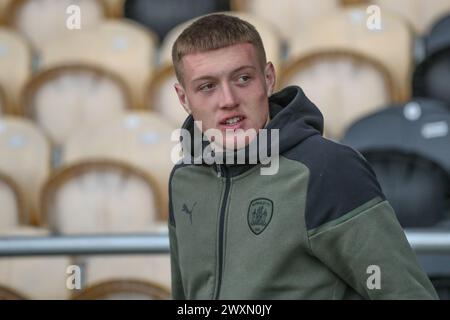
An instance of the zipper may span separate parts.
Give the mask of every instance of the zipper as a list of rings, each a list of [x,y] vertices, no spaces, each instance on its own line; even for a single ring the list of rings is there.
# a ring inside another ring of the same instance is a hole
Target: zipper
[[[222,172],[220,164],[216,164],[217,173],[217,177],[220,178],[221,178],[222,174]]]
[[[214,295],[214,300],[218,299],[220,292],[222,280],[224,252],[224,232],[225,214],[228,197],[230,189],[231,181],[229,174],[228,174],[226,166],[221,166],[217,164],[218,173],[218,177],[225,176],[225,190],[221,208],[220,212],[219,223],[219,253],[218,257],[219,259],[218,268],[219,266],[218,275],[218,280],[216,288],[216,291]]]

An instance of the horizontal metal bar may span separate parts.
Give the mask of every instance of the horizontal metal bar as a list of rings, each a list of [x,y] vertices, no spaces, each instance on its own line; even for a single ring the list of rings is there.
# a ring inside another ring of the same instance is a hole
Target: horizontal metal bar
[[[11,256],[35,256],[58,255],[95,255],[126,254],[146,254],[169,253],[169,240],[167,234],[146,234],[138,235],[134,234],[132,235],[99,235],[93,236],[89,235],[77,236],[61,236],[39,237],[14,237],[0,238],[0,257]]]
[[[13,256],[34,256],[57,255],[95,255],[126,254],[146,254],[169,253],[169,241],[167,233],[147,234],[119,235],[102,235],[62,236],[36,237],[0,237],[0,257]],[[450,255],[450,231],[408,230],[405,232],[409,242],[417,254],[446,254]]]
[[[450,254],[450,230],[436,230],[432,231],[428,230],[412,229],[407,229],[405,233],[409,242],[411,246],[417,254]]]

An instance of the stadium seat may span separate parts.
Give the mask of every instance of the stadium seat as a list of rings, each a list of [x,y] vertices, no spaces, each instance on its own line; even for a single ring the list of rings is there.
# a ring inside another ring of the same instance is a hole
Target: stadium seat
[[[57,234],[104,234],[160,232],[167,232],[166,220],[161,218],[158,189],[152,177],[136,168],[117,161],[105,160],[80,162],[64,167],[50,178],[43,190],[42,198],[43,216],[46,225]],[[99,282],[115,280],[136,279],[154,282],[167,287],[170,282],[170,260],[169,255],[137,255],[132,257],[126,256],[98,256],[79,256],[73,261],[77,265],[82,266],[82,273],[86,275],[83,281],[85,288]]]
[[[25,220],[25,213],[23,205],[23,197],[19,189],[16,184],[9,176],[5,174],[0,172],[0,202],[2,205],[2,214],[0,218],[0,231],[9,229],[13,227],[17,226]]]
[[[89,29],[97,25],[107,18],[108,11],[103,1],[99,0],[12,0],[6,8],[8,14],[6,18],[6,23],[13,28],[15,28],[29,40],[35,50],[39,51],[48,44],[59,39],[66,37],[81,30]],[[80,11],[80,24],[79,28],[68,27],[72,19],[73,12],[66,10],[72,5],[76,5]]]
[[[155,181],[149,174],[129,165],[117,161],[104,160],[81,161],[71,165],[65,166],[53,173],[43,188],[41,200],[43,224],[58,234],[77,234],[122,232],[145,232],[155,227],[160,218],[160,199]]]
[[[425,97],[437,99],[443,101],[448,105],[450,111],[450,92],[448,86],[450,79],[450,47],[429,57],[417,67],[414,73],[413,87],[414,97]]]
[[[25,300],[28,298],[23,295],[19,293],[15,290],[11,288],[9,288],[3,285],[0,285],[0,300]]]
[[[0,0],[0,25],[3,25],[5,22],[6,24],[6,18],[8,13],[7,8],[12,0]]]
[[[63,147],[62,160],[64,164],[75,163],[82,160],[107,158],[125,162],[135,166],[155,177],[157,183],[162,205],[161,210],[161,216],[164,221],[168,216],[168,195],[167,188],[170,171],[175,163],[171,159],[171,151],[176,142],[171,142],[171,136],[176,127],[157,114],[145,111],[129,112],[104,122],[95,127],[79,128],[70,138]]]
[[[150,29],[156,32],[161,41],[173,27],[196,17],[206,14],[219,11],[225,11],[229,10],[229,0],[217,0],[213,1],[207,0],[192,0],[188,1],[182,0],[126,0],[124,4],[124,16],[140,23],[146,26]]]
[[[0,173],[0,202],[1,206],[0,225],[0,232],[16,227],[20,224],[26,222],[26,214],[24,210],[23,203],[23,197],[20,190],[11,178],[7,175],[3,173]]]
[[[3,87],[5,102],[8,102],[10,111],[13,112],[20,99],[20,92],[22,87],[31,75],[31,52],[27,43],[21,36],[21,35],[12,30],[0,27],[0,87]]]
[[[170,292],[165,288],[151,282],[139,280],[114,280],[112,281],[108,281],[97,283],[81,291],[81,292],[72,298],[75,300],[146,300],[153,300],[170,299]]]
[[[36,257],[2,257],[0,260],[0,284],[12,290],[19,296],[16,299],[22,298],[38,300],[45,299],[69,299],[71,293],[66,286],[68,274],[67,273],[67,268],[74,263],[69,256],[40,256]],[[0,237],[15,238],[49,236],[49,231],[41,228],[25,227],[16,227],[9,230],[0,232]]]
[[[450,1],[446,0],[430,0],[426,1],[420,0],[373,0],[372,3],[380,6],[383,15],[388,10],[400,15],[408,21],[414,28],[417,33],[421,34],[425,33],[434,22],[441,17],[450,13]]]
[[[276,1],[268,0],[235,0],[231,2],[233,10],[252,14],[273,24],[280,32],[285,41],[289,42],[296,37],[299,31],[309,30],[311,23],[316,19],[324,15],[337,11],[340,7],[340,0],[318,0],[314,1],[304,0],[280,0]]]
[[[382,65],[368,57],[355,52],[343,51],[324,51],[305,56],[287,65],[280,80],[281,86],[292,85],[299,85],[312,102],[316,104],[323,114],[325,122],[325,136],[335,140],[340,139],[348,126],[357,119],[373,111],[381,108],[395,98],[395,92],[390,75]]]
[[[434,277],[430,277],[430,279],[437,292],[440,299],[443,300],[450,300],[450,277],[446,276],[436,277],[438,276]]]
[[[411,95],[411,78],[413,58],[413,50],[414,40],[412,31],[406,23],[398,16],[383,12],[379,31],[375,25],[373,29],[367,28],[368,15],[365,7],[357,7],[347,8],[322,17],[310,23],[308,28],[298,33],[291,43],[288,60],[294,60],[313,53],[324,50],[350,50],[358,52],[375,60],[380,64],[384,65],[390,73],[399,96],[394,97],[396,101],[407,101]]]
[[[49,143],[44,134],[36,125],[25,119],[11,116],[0,118],[0,171],[9,176],[22,192],[24,200],[23,203],[25,213],[22,223],[29,224],[34,224],[38,223],[39,205],[39,195],[42,185],[49,175],[50,167],[50,148]]]
[[[119,18],[123,17],[123,7],[125,0],[104,0],[104,2],[108,10],[110,16],[117,18]]]
[[[450,47],[450,13],[439,20],[435,22],[430,30],[426,35],[426,55],[428,56],[432,55],[441,50],[446,49]]]
[[[46,68],[61,65],[75,63],[89,64],[97,66],[116,74],[122,78],[131,93],[133,107],[142,107],[149,80],[153,72],[156,59],[156,37],[153,32],[129,20],[122,19],[120,20],[109,20],[96,27],[55,42],[43,48],[41,55],[41,68]]]
[[[180,128],[188,116],[189,115],[185,110],[180,103],[174,87],[174,85],[178,82],[172,65],[168,65],[160,69],[153,77],[148,87],[149,88],[147,96],[148,97],[146,109],[156,112],[172,123],[176,127]]]
[[[74,260],[74,264],[81,266],[84,274],[83,281],[84,285],[81,292],[74,292],[73,298],[78,299],[168,299],[170,295],[171,279],[170,258],[169,254],[148,254],[144,255],[125,255],[77,256]],[[156,229],[152,232],[158,232],[162,229]]]
[[[427,227],[434,226],[449,217],[450,209],[450,137],[448,133],[450,122],[450,113],[445,105],[440,102],[426,99],[415,99],[403,105],[395,105],[366,117],[353,124],[346,134],[342,142],[349,145],[362,153],[371,164],[388,199],[394,208],[403,227]]]
[[[129,92],[121,79],[105,70],[93,66],[83,65],[67,65],[47,69],[35,74],[24,88],[21,106],[21,112],[35,121],[47,134],[55,146],[61,146],[67,139],[72,132],[82,125],[97,125],[105,121],[108,117],[120,114],[131,105]]]
[[[5,91],[0,87],[0,117],[8,112],[8,108],[9,109],[7,100]]]
[[[450,14],[437,22],[432,28],[428,35],[425,36],[425,58],[417,66],[414,72],[413,81],[413,92],[415,97],[427,97],[437,99],[443,101],[450,107],[450,90],[447,88],[450,81]]]

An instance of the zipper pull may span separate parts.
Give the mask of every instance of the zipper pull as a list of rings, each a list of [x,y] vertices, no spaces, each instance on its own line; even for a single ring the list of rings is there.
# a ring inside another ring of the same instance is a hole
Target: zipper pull
[[[221,178],[221,169],[220,164],[216,164],[217,173],[217,177],[220,178]]]

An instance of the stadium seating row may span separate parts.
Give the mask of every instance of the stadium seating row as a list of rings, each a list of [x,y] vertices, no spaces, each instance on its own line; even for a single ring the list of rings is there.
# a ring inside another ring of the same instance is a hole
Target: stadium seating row
[[[338,12],[332,17],[322,17],[308,33],[298,33],[296,40],[292,41],[287,59],[283,58],[282,42],[276,31],[262,20],[248,14],[234,13],[254,24],[260,31],[267,50],[267,54],[280,74],[280,85],[299,84],[309,91],[311,98],[319,104],[324,111],[325,118],[330,124],[327,136],[338,140],[349,123],[365,113],[389,102],[406,101],[410,96],[410,79],[411,75],[413,36],[407,25],[387,14],[383,18],[387,27],[376,32],[367,29],[365,22],[366,13],[363,7],[353,7]],[[15,101],[15,108],[20,115],[29,111],[30,98],[42,87],[42,96],[49,100],[52,89],[46,89],[46,83],[60,77],[61,84],[54,83],[58,88],[66,86],[72,88],[77,80],[66,80],[62,74],[71,72],[62,66],[85,65],[102,69],[122,87],[122,98],[108,94],[118,104],[125,103],[127,108],[145,108],[159,112],[179,126],[187,115],[179,106],[173,86],[175,78],[171,65],[171,46],[180,32],[190,21],[175,27],[167,36],[161,46],[157,68],[155,63],[157,54],[155,37],[148,31],[129,21],[112,20],[104,22],[83,32],[77,32],[60,40],[47,44],[41,49],[37,73],[32,75],[30,50],[24,40],[5,28],[0,41],[6,49],[0,60],[5,71],[0,83],[6,93],[8,101]],[[328,88],[329,95],[316,89],[323,87],[316,84],[319,79]],[[350,110],[341,114],[341,119],[335,119],[336,111],[344,109]],[[112,85],[104,83],[97,88],[106,90]],[[336,92],[344,91],[344,97],[340,97]],[[352,86],[358,86],[362,90],[354,90]],[[330,64],[337,66],[332,69],[327,68]],[[49,71],[58,67],[62,68],[57,71]]]
[[[449,68],[450,58],[450,18],[437,19],[450,12],[450,2],[443,0],[322,0],[313,2],[306,0],[272,0],[195,1],[181,11],[184,0],[163,1],[115,0],[0,0],[0,95],[0,201],[2,208],[0,219],[0,236],[118,233],[143,232],[163,230],[167,215],[167,183],[173,160],[172,134],[188,115],[180,106],[173,87],[176,80],[171,61],[171,47],[181,30],[200,14],[233,9],[232,13],[254,24],[262,36],[269,60],[273,62],[279,74],[278,88],[292,84],[300,85],[325,115],[327,137],[350,145],[361,152],[372,165],[385,192],[404,227],[437,226],[450,216],[450,177],[448,127],[450,123]],[[168,255],[124,257],[52,257],[0,259],[0,298],[121,298],[126,293],[128,297],[169,298],[170,269]],[[67,266],[76,264],[82,267],[84,291],[74,293],[66,288]],[[74,3],[83,11],[81,30],[66,28],[67,7]],[[368,8],[371,3],[381,7],[381,28],[373,30],[367,27]]]
[[[127,17],[139,22],[156,31],[161,40],[169,30],[177,24],[208,12],[232,10],[250,13],[262,18],[271,23],[279,30],[284,39],[292,39],[296,32],[308,29],[310,23],[319,17],[336,11],[345,6],[362,4],[366,6],[373,5],[379,6],[382,11],[387,10],[394,12],[408,22],[418,34],[422,34],[426,32],[434,21],[450,11],[450,3],[445,0],[432,0],[427,2],[420,0],[400,0],[396,1],[382,0],[317,0],[312,3],[307,0],[282,0],[275,2],[268,0],[219,0],[211,1],[200,0],[190,1],[188,6],[184,0],[163,1],[159,0],[86,0],[82,1],[64,0],[57,1],[51,0],[42,1],[30,0],[26,1],[12,0],[0,0],[0,11],[3,22],[17,25],[31,33],[36,26],[35,32],[45,39],[62,31],[56,31],[51,27],[62,22],[63,17],[57,14],[64,11],[71,4],[75,4],[80,7],[83,12],[88,11],[82,22],[88,26],[94,25],[102,19],[116,17]],[[38,12],[45,12],[48,18],[43,24],[36,23]],[[40,6],[39,10],[34,10],[37,2]]]
[[[61,47],[58,41],[44,49],[41,58],[44,67],[33,75],[22,85],[18,80],[15,88],[22,88],[12,96],[20,97],[15,113],[26,116],[34,121],[50,140],[50,147],[43,147],[43,141],[33,143],[34,147],[46,154],[52,154],[47,149],[55,151],[51,160],[40,157],[45,165],[34,173],[43,175],[33,179],[34,183],[25,183],[26,178],[17,179],[31,199],[27,203],[32,213],[37,211],[38,186],[49,174],[49,163],[56,165],[65,159],[58,159],[61,149],[70,150],[69,137],[88,128],[103,128],[110,118],[118,118],[127,110],[136,108],[139,95],[148,106],[147,110],[157,111],[165,120],[166,133],[179,126],[186,117],[186,113],[180,106],[172,86],[176,79],[170,61],[170,49],[175,39],[189,21],[173,29],[167,36],[161,48],[161,67],[149,85],[148,92],[139,94],[129,92],[133,86],[129,81],[134,80],[140,65],[147,63],[152,55],[141,44],[152,37],[146,37],[146,32],[127,22],[114,21],[101,24],[97,31],[91,30],[85,34],[80,33],[68,38]],[[391,43],[399,43],[404,55],[411,57],[407,49],[411,47],[410,33],[406,27],[393,17],[384,16],[385,30],[380,33],[374,33],[366,28],[364,21],[364,11],[359,7],[352,7],[322,21],[311,33],[302,37],[304,46],[298,45],[298,57],[292,54],[290,63],[281,66],[280,48],[276,35],[260,21],[247,14],[234,13],[256,24],[266,42],[269,57],[281,71],[280,85],[299,84],[322,110],[327,124],[325,135],[333,139],[340,139],[347,128],[359,118],[397,102],[409,96],[396,85],[409,76],[411,59],[402,59],[408,63],[395,64],[390,61],[402,61],[396,50],[383,50],[384,54],[374,54],[372,49],[379,47],[388,48]],[[8,49],[2,58],[5,74],[14,73],[29,57],[29,50],[15,33],[4,29],[3,41]],[[124,154],[129,155],[130,140],[126,141],[112,153],[108,142],[113,135],[102,135],[92,129],[80,144],[85,143],[81,150],[95,154],[99,150],[101,156],[122,160]],[[154,170],[152,161],[148,161],[148,155],[141,146],[132,164],[145,167],[151,174],[156,175],[164,196],[168,170]],[[440,36],[440,41],[428,41],[426,53],[432,58],[448,49],[450,41],[444,42]],[[118,34],[122,34],[126,44],[134,43],[123,50],[133,52],[123,56],[109,46]],[[4,160],[4,172],[12,172],[19,164],[12,155]],[[7,139],[9,144],[5,150],[15,148],[24,142],[18,138]],[[430,34],[429,39],[441,29],[446,30],[445,18]],[[104,43],[91,52],[85,48],[89,42]],[[415,78],[424,81],[426,72],[421,70]],[[430,59],[424,59],[418,69],[430,64]],[[335,30],[335,34],[326,36],[327,30]],[[5,77],[4,83],[11,85],[10,77]],[[142,79],[147,77],[143,72],[140,83],[148,83]],[[101,154],[104,148],[109,150],[110,154]],[[153,135],[161,129],[155,125]],[[163,162],[168,160],[161,156],[157,158]],[[447,94],[444,86],[439,92]],[[6,105],[5,112],[12,109]],[[121,140],[119,134],[114,141]],[[1,101],[9,101],[7,96]]]
[[[0,198],[2,205],[0,236],[28,236],[136,233],[159,232],[165,233],[167,216],[165,206],[167,198],[162,197],[158,181],[143,169],[132,165],[130,157],[128,162],[97,157],[85,154],[85,161],[75,160],[81,153],[102,152],[96,149],[84,148],[84,139],[90,134],[78,136],[71,144],[68,163],[49,175],[49,154],[45,155],[37,147],[45,138],[32,123],[23,119],[6,117],[2,122],[0,137],[2,147],[9,146],[9,154],[2,153],[1,168],[5,169],[4,159],[16,159],[16,165],[11,169],[6,168],[7,175],[0,175]],[[169,298],[170,289],[170,267],[168,255],[145,255],[127,257],[109,256],[69,257],[9,258],[0,260],[0,284],[13,289],[22,296],[35,299],[51,298],[56,299],[79,298],[116,293],[137,294],[155,298]],[[113,154],[125,146],[127,150],[122,149],[118,156],[133,155],[133,148],[140,153],[139,160],[151,158],[157,162],[161,160],[158,154],[166,154],[165,150],[158,149],[158,140],[164,140],[163,131],[155,133],[154,128],[161,125],[149,116],[132,114],[105,128],[103,134],[113,134],[120,139],[109,145],[111,150],[104,149],[105,153]],[[68,276],[66,270],[71,265],[80,266],[84,288],[81,292],[70,290],[66,285]],[[146,157],[141,157],[145,150],[138,147],[151,144],[156,145]],[[168,171],[151,165],[153,171],[167,179]],[[31,216],[27,209],[29,204],[36,204],[38,214]],[[145,131],[146,122],[153,121],[152,132]],[[28,193],[22,192],[27,187]],[[43,174],[40,169],[47,170]],[[37,224],[38,228],[30,225]],[[170,169],[166,161],[165,166]]]

